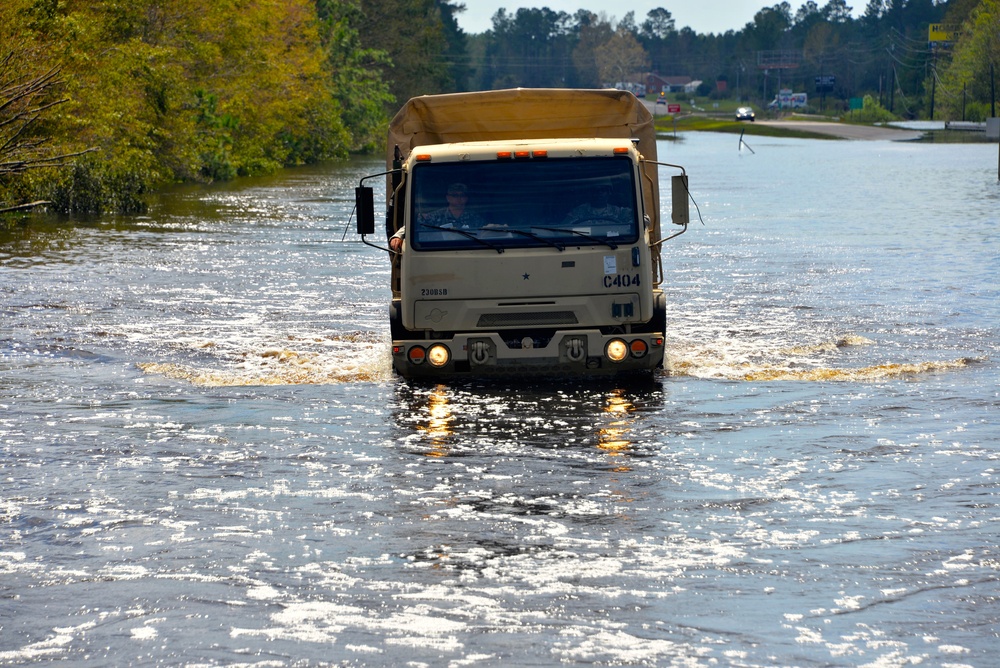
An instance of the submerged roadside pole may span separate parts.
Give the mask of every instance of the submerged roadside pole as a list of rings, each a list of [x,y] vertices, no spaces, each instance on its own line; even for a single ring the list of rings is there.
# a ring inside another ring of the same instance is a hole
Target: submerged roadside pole
[[[998,141],[998,182],[1000,182],[1000,118],[996,113],[996,103],[995,70],[992,61],[990,67],[990,77],[991,103],[990,107],[991,117],[987,122],[987,132],[988,136],[995,136]]]
[[[987,119],[986,128],[986,133],[987,141],[996,140],[998,145],[998,182],[1000,182],[1000,117],[993,116],[993,117]]]

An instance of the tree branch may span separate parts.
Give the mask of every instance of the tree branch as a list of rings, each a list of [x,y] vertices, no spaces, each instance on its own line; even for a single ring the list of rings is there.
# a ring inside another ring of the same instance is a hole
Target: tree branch
[[[41,200],[39,201],[4,208],[0,208],[0,214],[16,211],[27,210],[40,206],[51,204],[51,201]]]

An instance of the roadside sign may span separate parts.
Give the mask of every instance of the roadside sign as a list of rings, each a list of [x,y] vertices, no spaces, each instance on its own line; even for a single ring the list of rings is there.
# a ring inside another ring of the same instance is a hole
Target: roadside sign
[[[835,84],[835,75],[822,75],[814,77],[816,91],[821,93],[833,91]]]
[[[954,27],[942,24],[930,24],[928,30],[928,42],[954,42],[957,38],[957,32]]]
[[[667,111],[672,114],[681,112],[681,104],[668,104]]]

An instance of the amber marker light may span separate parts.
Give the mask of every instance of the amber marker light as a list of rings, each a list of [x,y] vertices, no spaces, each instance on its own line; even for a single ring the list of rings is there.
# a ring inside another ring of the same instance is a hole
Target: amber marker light
[[[431,161],[431,155],[429,154],[418,154],[415,156],[415,160],[419,162],[427,162]]]
[[[547,150],[536,150],[532,152],[532,156],[535,158],[546,158],[547,156]]]
[[[510,159],[513,157],[513,153],[510,151],[498,151],[496,155],[497,159],[504,160]]]
[[[421,346],[415,346],[409,349],[408,356],[409,361],[414,365],[418,365],[423,363],[426,357],[426,352]]]
[[[606,357],[613,362],[620,362],[624,360],[629,353],[629,346],[623,339],[611,339],[606,345],[605,352]]]
[[[526,150],[522,150],[518,151],[515,151],[514,156],[519,159],[525,159],[530,158],[531,153]]]
[[[627,147],[617,147],[613,149],[613,153],[616,155],[623,155],[628,154],[629,150]]]
[[[450,361],[450,352],[446,346],[442,344],[436,344],[431,346],[427,352],[427,358],[430,364],[439,368],[444,366]]]

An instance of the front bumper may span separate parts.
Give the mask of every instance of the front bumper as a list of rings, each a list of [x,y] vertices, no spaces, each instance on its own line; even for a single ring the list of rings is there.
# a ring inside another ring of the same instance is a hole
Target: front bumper
[[[557,331],[552,335],[518,337],[500,332],[458,333],[447,339],[393,340],[393,369],[405,378],[433,378],[491,376],[528,376],[532,377],[587,376],[602,377],[648,373],[664,365],[664,338],[662,333],[603,334],[599,329]]]

